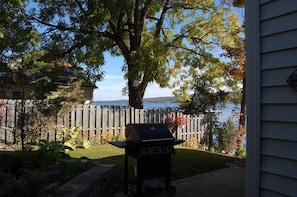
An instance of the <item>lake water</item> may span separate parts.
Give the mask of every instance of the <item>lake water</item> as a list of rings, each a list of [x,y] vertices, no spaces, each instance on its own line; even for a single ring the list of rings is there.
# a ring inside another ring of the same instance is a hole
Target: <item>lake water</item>
[[[167,108],[177,108],[180,106],[179,103],[175,102],[145,102],[144,105],[144,109],[148,109]],[[217,113],[219,123],[220,122],[224,122],[232,115],[232,111],[239,111],[238,106],[232,103],[228,103],[225,108],[220,111],[222,112]],[[128,101],[93,101],[93,102],[95,105],[108,106],[128,106]]]
[[[164,108],[177,108],[179,107],[179,103],[175,102],[145,102],[144,105],[144,109]],[[110,106],[129,106],[128,101],[93,101],[93,102],[95,105]]]

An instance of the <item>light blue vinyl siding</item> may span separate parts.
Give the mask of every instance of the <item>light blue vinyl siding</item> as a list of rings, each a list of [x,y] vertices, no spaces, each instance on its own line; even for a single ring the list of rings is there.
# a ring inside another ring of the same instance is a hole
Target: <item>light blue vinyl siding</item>
[[[247,38],[247,106],[248,114],[247,133],[248,137],[247,146],[248,151],[247,160],[247,179],[246,196],[297,196],[297,92],[288,85],[286,80],[297,68],[297,0],[246,0]],[[260,77],[256,80],[251,82],[253,76]]]

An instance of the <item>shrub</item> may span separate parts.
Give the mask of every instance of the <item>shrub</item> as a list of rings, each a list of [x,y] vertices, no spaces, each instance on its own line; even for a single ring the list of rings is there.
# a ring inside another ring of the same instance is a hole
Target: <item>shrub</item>
[[[29,150],[32,151],[49,151],[58,153],[64,158],[69,158],[70,156],[64,152],[67,152],[70,148],[64,145],[63,142],[59,141],[52,141],[50,142],[44,139],[42,139],[37,143],[30,143],[26,144],[29,145]]]
[[[82,138],[84,137],[80,135],[81,127],[82,126],[78,126],[70,129],[68,128],[62,128],[62,132],[57,134],[57,139],[58,139],[64,142],[64,145],[73,149],[80,147],[87,148],[91,147],[91,143],[88,139]]]
[[[20,177],[23,173],[21,169],[41,169],[45,167],[46,166],[55,165],[59,163],[61,161],[62,157],[60,153],[52,151],[40,150],[36,151],[25,151],[5,152],[0,154],[0,171],[2,171],[6,173],[11,173],[16,177]]]
[[[96,146],[101,144],[99,139],[98,135],[94,135],[91,139],[90,137],[91,146]]]
[[[112,133],[110,132],[105,131],[101,133],[101,144],[105,144],[113,140],[114,137]]]
[[[127,138],[123,135],[119,135],[115,136],[114,140],[117,141],[125,141],[126,139]]]
[[[50,142],[44,139],[40,139],[38,143],[28,143],[29,146],[30,144],[30,150],[34,151],[36,150],[40,150],[38,149],[52,151],[62,152],[64,151],[66,147],[62,144],[64,143],[60,141],[52,141]]]
[[[227,153],[231,153],[233,152],[235,147],[234,146],[236,138],[236,129],[234,124],[231,119],[230,117],[226,122],[224,122],[222,127],[218,127],[215,131],[216,137],[217,135],[218,147],[218,151],[223,152],[221,151],[226,151]]]
[[[26,151],[4,152],[0,154],[0,196],[52,196],[45,191],[45,189],[50,183],[59,181],[59,182],[68,180],[81,171],[79,167],[78,168],[76,163],[67,163],[67,165],[61,162],[62,158],[60,153],[56,151],[50,151],[46,149],[42,148],[36,151]],[[83,164],[83,171],[87,168],[91,168]],[[75,168],[71,167],[74,166]]]
[[[235,154],[239,156],[238,157],[245,159],[246,157],[246,148],[243,148],[241,149]]]
[[[198,146],[197,139],[193,138],[189,138],[191,139],[186,140],[184,144],[185,146],[193,148],[197,148]]]

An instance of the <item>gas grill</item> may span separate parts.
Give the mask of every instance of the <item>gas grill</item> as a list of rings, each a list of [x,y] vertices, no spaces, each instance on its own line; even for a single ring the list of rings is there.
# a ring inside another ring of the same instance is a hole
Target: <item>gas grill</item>
[[[116,141],[110,142],[111,144],[121,148],[125,148],[125,178],[124,193],[127,194],[129,189],[128,186],[128,156],[137,159],[136,174],[136,194],[133,190],[129,190],[138,196],[140,196],[142,192],[143,185],[145,180],[155,178],[164,178],[165,182],[165,189],[170,197],[174,191],[175,194],[175,189],[170,185],[171,177],[171,155],[175,153],[174,146],[185,141],[179,140],[174,138],[170,132],[165,124],[127,124],[126,127],[125,137],[126,135],[126,141]]]

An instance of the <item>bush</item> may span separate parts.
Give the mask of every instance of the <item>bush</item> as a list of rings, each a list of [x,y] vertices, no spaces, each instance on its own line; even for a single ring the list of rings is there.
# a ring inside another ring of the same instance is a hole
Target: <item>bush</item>
[[[62,132],[57,134],[57,139],[58,139],[64,142],[64,145],[73,149],[80,147],[87,148],[91,147],[91,142],[87,139],[83,138],[83,137],[84,136],[80,135],[81,127],[79,126],[68,129],[70,128],[62,128]]]
[[[218,127],[215,131],[216,137],[217,135],[218,147],[218,151],[220,152],[224,151],[228,153],[232,153],[234,151],[235,147],[236,133],[236,129],[234,124],[231,119],[230,117],[226,122],[224,122],[222,127]]]
[[[239,156],[238,157],[245,159],[246,157],[246,148],[242,148],[235,154]]]
[[[110,132],[104,131],[103,133],[102,131],[101,138],[101,144],[105,144],[113,140],[114,137],[112,133]]]
[[[184,143],[185,146],[192,148],[198,148],[198,144],[197,139],[193,138],[189,138],[191,139],[186,140]]]
[[[61,152],[56,151],[52,151],[42,148],[36,151],[26,151],[4,152],[0,154],[0,196],[23,196],[27,197],[36,196],[52,196],[45,189],[48,185],[54,182],[57,183],[63,183],[69,180],[78,174],[92,167],[94,164],[85,164],[73,162],[67,163],[65,164],[62,160]]]
[[[41,169],[45,166],[54,165],[58,164],[62,158],[62,155],[58,152],[42,150],[37,150],[39,151],[24,151],[6,152],[0,154],[0,167],[1,171],[6,172],[13,173],[15,177],[19,177],[22,173],[20,169]]]
[[[123,135],[118,135],[113,139],[116,141],[125,141],[126,139],[127,138]]]

